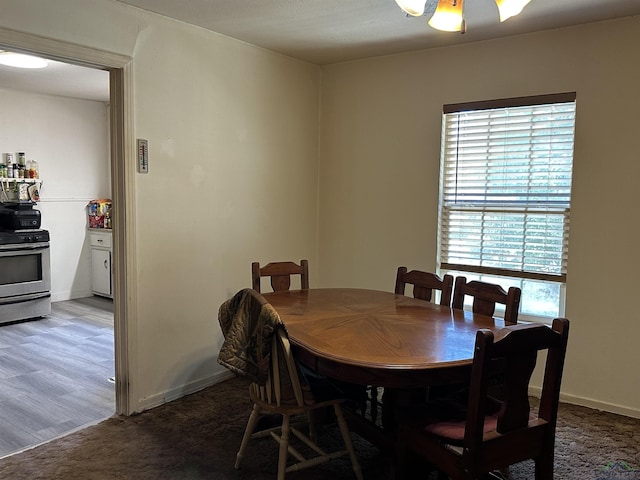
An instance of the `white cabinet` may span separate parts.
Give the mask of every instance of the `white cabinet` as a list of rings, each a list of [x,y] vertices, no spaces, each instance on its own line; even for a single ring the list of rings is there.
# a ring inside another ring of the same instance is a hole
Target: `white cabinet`
[[[111,231],[102,231],[90,230],[89,234],[90,238],[91,252],[92,278],[92,292],[95,294],[112,298],[112,268],[111,264],[112,244],[112,238]]]

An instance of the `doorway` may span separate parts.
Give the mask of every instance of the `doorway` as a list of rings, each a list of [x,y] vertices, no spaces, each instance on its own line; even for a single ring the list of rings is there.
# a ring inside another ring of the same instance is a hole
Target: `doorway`
[[[135,226],[132,203],[126,200],[133,198],[134,192],[133,178],[135,173],[135,163],[131,161],[134,154],[131,130],[132,126],[131,115],[132,104],[131,97],[131,70],[129,57],[13,31],[0,28],[0,48],[39,56],[62,62],[108,71],[110,87],[110,131],[111,193],[113,201],[113,259],[112,263],[114,284],[113,295],[115,386],[116,414],[131,414],[132,383],[131,372],[136,370],[130,366],[130,360],[135,357],[128,351],[135,347],[130,341],[129,329],[133,329],[128,313],[135,310],[135,297],[129,290],[128,286],[135,283],[130,280],[135,269],[127,254],[134,251]]]

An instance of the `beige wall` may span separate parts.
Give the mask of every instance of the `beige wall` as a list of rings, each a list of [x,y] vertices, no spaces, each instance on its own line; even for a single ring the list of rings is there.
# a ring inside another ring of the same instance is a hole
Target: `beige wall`
[[[150,24],[138,39],[134,57],[136,136],[149,140],[150,173],[137,177],[138,285],[138,352],[140,356],[140,390],[156,396],[162,391],[210,378],[212,372],[223,370],[215,361],[222,342],[217,321],[217,307],[239,289],[251,286],[250,262],[307,258],[316,266],[318,97],[319,69],[200,29],[169,21]]]
[[[229,373],[215,361],[222,341],[217,319],[218,306],[239,289],[250,286],[250,262],[308,258],[314,267],[317,263],[317,203],[319,68],[213,33],[106,0],[3,0],[0,26],[133,57],[133,137],[149,140],[149,174],[134,176],[134,198],[127,199],[135,204],[137,252],[128,252],[137,272],[135,310],[127,320],[133,356],[129,382],[135,397],[130,402],[134,410],[144,409],[214,382]],[[311,271],[312,284],[317,273]]]
[[[442,104],[572,91],[577,92],[577,110],[573,191],[566,315],[572,322],[567,365],[563,385],[564,399],[640,417],[640,379],[636,370],[640,324],[634,303],[640,259],[637,191],[640,168],[637,137],[640,130],[640,64],[636,47],[640,44],[640,16],[632,18],[448,48],[421,51],[323,67],[320,156],[319,284],[392,289],[397,265],[433,270],[436,266],[437,205]]]

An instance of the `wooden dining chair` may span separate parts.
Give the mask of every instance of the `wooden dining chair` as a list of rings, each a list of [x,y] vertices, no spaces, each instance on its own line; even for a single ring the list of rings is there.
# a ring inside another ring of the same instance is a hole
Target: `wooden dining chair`
[[[413,297],[428,301],[432,301],[434,291],[440,291],[440,305],[450,306],[454,279],[452,275],[446,274],[442,278],[434,273],[416,270],[407,271],[407,267],[401,266],[397,270],[395,289],[395,293],[399,295],[405,295],[406,285],[408,284],[413,285]]]
[[[473,281],[467,282],[464,276],[456,277],[452,304],[452,308],[459,309],[463,309],[466,295],[473,297],[472,312],[494,317],[496,304],[501,304],[505,306],[504,321],[506,325],[517,324],[521,294],[520,288],[516,287],[510,287],[506,292],[500,285],[478,281]]]
[[[254,380],[249,387],[249,393],[253,406],[235,461],[235,469],[240,468],[250,440],[255,438],[270,437],[279,444],[277,480],[283,480],[286,473],[314,466],[345,455],[349,456],[357,479],[362,480],[362,475],[341,406],[345,401],[338,390],[332,389],[329,383],[318,385],[308,382],[301,373],[292,352],[287,332],[277,313],[261,294],[253,289],[244,289],[220,307],[219,318],[225,338],[218,361],[238,374],[255,373],[248,376]],[[310,434],[305,434],[291,423],[293,417],[311,420],[312,412],[332,407],[345,446],[344,450],[328,452],[321,448],[315,440],[316,434],[313,428],[313,422],[309,421]],[[259,419],[267,415],[281,415],[282,423],[274,427],[256,431]],[[291,433],[308,448],[311,453],[301,453],[292,443]],[[264,376],[255,370],[262,366],[266,371]],[[293,463],[287,464],[291,455]]]
[[[528,459],[535,460],[535,480],[553,480],[555,434],[561,382],[569,331],[569,320],[557,318],[551,327],[541,324],[524,324],[507,326],[495,334],[488,330],[479,330],[476,335],[474,355],[467,400],[452,399],[398,412],[396,455],[395,460],[396,478],[403,478],[406,469],[407,451],[415,452],[438,470],[453,479],[468,480],[491,478],[491,472]],[[537,411],[530,409],[528,389],[539,351],[547,352],[541,397]],[[489,382],[496,368],[502,371],[508,395],[496,406],[487,393]]]
[[[261,277],[270,277],[270,281],[273,291],[289,290],[291,285],[291,275],[300,275],[300,281],[301,289],[309,289],[309,281],[308,260],[301,260],[299,265],[291,261],[279,262],[272,262],[261,268],[259,262],[252,262],[252,288],[258,292],[261,292]]]

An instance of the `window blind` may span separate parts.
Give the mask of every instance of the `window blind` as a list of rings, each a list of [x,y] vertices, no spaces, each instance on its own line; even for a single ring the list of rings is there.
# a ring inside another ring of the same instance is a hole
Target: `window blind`
[[[507,101],[508,106],[493,107],[492,103],[474,104],[472,109],[446,107],[443,117],[439,252],[441,269],[472,272],[565,283],[566,273],[571,195],[575,113],[575,94],[564,94],[547,99],[535,96],[528,105],[527,98]]]

